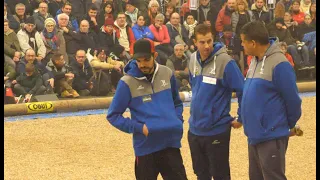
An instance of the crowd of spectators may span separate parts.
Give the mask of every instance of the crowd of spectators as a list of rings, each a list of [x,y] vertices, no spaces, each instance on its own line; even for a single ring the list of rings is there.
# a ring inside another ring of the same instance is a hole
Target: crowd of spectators
[[[196,10],[190,9],[190,0],[130,0],[4,0],[4,71],[5,88],[11,88],[16,97],[23,97],[27,103],[33,95],[56,94],[61,97],[72,98],[91,95],[98,96],[105,96],[113,93],[119,80],[123,75],[123,69],[133,54],[133,45],[137,39],[145,38],[151,41],[159,55],[156,60],[160,64],[165,65],[173,70],[181,91],[189,91],[188,64],[191,54],[197,50],[193,42],[195,25],[205,24],[211,27],[215,40],[222,43],[226,46],[228,54],[232,56],[240,67],[240,59],[244,58],[244,68],[248,67],[252,57],[244,56],[239,33],[242,26],[249,22],[257,20],[264,22],[271,36],[276,38],[289,62],[297,70],[309,70],[315,68],[316,44],[316,1],[306,0],[277,0],[274,8],[269,8],[268,4],[263,0],[198,0],[199,5]],[[243,69],[244,76],[247,71]]]

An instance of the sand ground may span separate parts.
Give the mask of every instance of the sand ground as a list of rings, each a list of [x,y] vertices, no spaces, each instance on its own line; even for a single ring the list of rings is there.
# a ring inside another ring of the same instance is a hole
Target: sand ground
[[[134,180],[134,158],[131,135],[121,132],[110,125],[106,120],[104,115],[91,115],[84,116],[72,117],[9,122],[4,122],[4,175],[5,179],[23,180],[62,179],[96,179],[119,180]],[[286,172],[288,180],[316,180],[316,97],[307,97],[303,99],[303,115],[298,123],[304,131],[304,136],[290,138],[286,161]],[[237,130],[232,130],[230,150],[230,155],[231,175],[233,180],[248,180],[248,174],[247,140],[242,128]],[[197,179],[193,173],[191,159],[187,139],[189,108],[184,109],[185,128],[181,150],[187,174],[189,180]],[[231,115],[235,115],[237,105],[233,103]],[[158,179],[162,179],[160,175]]]

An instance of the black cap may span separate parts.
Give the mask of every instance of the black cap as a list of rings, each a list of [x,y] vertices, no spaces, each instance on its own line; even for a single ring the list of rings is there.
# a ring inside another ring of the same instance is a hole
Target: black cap
[[[33,16],[31,16],[27,18],[25,22],[25,24],[31,24],[35,25],[35,21]]]
[[[284,23],[284,19],[280,17],[279,17],[275,19],[275,24],[280,23],[283,25],[286,25]]]
[[[134,52],[133,59],[135,59],[139,58],[144,57],[148,59],[151,57],[152,53],[152,46],[150,41],[145,39],[140,39],[134,43]]]

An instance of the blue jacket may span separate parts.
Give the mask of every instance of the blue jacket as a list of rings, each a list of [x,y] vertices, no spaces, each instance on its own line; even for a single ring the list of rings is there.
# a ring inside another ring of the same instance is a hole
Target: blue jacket
[[[121,79],[118,84],[114,97],[108,111],[107,118],[112,125],[122,131],[128,133],[133,133],[133,144],[136,157],[137,156],[141,156],[162,150],[168,147],[181,148],[181,140],[183,133],[183,119],[182,115],[183,109],[183,105],[180,99],[175,79],[172,71],[168,68],[162,65],[156,64],[156,68],[151,82],[149,82],[139,69],[136,63],[136,60],[131,60],[126,66],[124,70],[126,74]],[[131,118],[126,118],[122,115],[128,107],[131,113]],[[146,137],[143,133],[143,126],[145,123],[150,134]]]
[[[189,70],[190,83],[192,87],[192,97],[191,101],[189,125],[191,134],[192,133],[199,136],[210,136],[222,133],[231,127],[230,123],[234,118],[230,115],[230,111],[232,92],[235,91],[238,98],[238,102],[239,106],[238,111],[239,118],[238,121],[241,122],[240,109],[241,111],[241,103],[244,79],[243,75],[233,59],[226,53],[226,47],[219,43],[215,43],[213,53],[203,62],[201,62],[199,51],[194,52],[190,57]]]
[[[71,16],[69,16],[69,20],[68,27],[72,29],[74,31],[79,32],[79,27],[77,19]],[[58,25],[58,21],[57,16],[63,12],[61,11],[63,10],[59,9],[56,14],[55,20]]]
[[[50,79],[54,77],[51,71],[48,70],[45,65],[42,64],[44,63],[41,63],[36,60],[34,60],[33,64],[34,64],[36,69],[42,77],[44,74],[48,74]],[[17,72],[19,75],[24,73],[26,72],[25,69],[26,64],[28,63],[26,59],[23,57],[19,62],[17,66]]]
[[[290,135],[289,134],[289,129],[293,128],[301,115],[301,100],[298,93],[298,89],[296,83],[296,76],[294,70],[280,49],[274,41],[275,40],[270,40],[271,44],[262,60],[257,60],[254,58],[251,62],[244,85],[241,110],[242,121],[245,133],[248,138],[248,143],[253,145],[262,142]]]
[[[148,26],[144,26],[140,27],[136,24],[132,27],[132,30],[134,34],[135,39],[137,40],[143,38],[148,38],[152,40],[154,40],[154,36]]]

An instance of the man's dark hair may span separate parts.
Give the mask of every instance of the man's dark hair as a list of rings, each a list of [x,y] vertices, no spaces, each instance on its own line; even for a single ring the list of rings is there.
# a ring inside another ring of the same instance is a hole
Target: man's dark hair
[[[118,12],[117,17],[118,19],[118,16],[122,14],[125,15],[127,15],[123,12]]]
[[[91,10],[98,11],[98,9],[96,5],[92,3],[92,4],[89,5],[88,11]]]
[[[240,34],[244,35],[245,39],[245,40],[250,41],[254,40],[256,42],[262,45],[267,45],[269,42],[269,35],[267,30],[265,26],[262,22],[258,21],[253,21],[246,24],[241,28],[240,33]]]
[[[72,4],[70,2],[66,1],[63,5],[63,7],[64,9],[66,5],[67,7],[67,5],[72,7]]]
[[[194,30],[195,39],[196,39],[196,35],[198,34],[205,35],[209,33],[212,33],[211,27],[207,25],[204,24],[200,24],[196,26]]]
[[[32,72],[36,71],[35,70],[35,67],[33,63],[30,63],[28,62],[25,67],[25,71],[29,73]]]
[[[60,57],[63,55],[60,53],[54,53],[51,59],[53,62],[57,60],[60,60]]]

